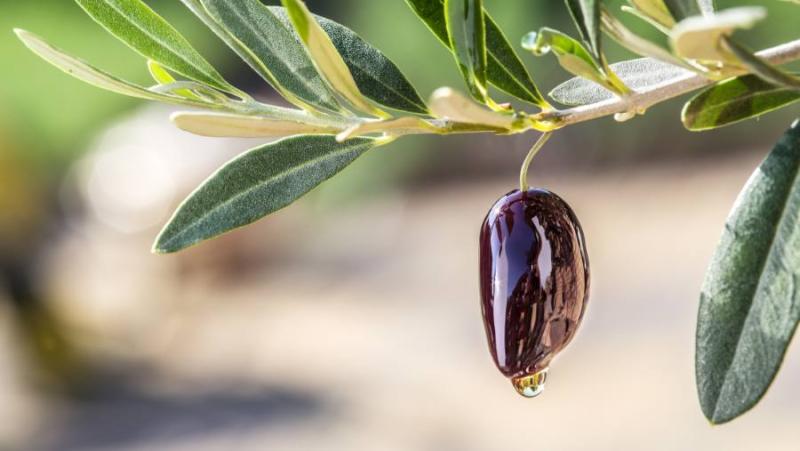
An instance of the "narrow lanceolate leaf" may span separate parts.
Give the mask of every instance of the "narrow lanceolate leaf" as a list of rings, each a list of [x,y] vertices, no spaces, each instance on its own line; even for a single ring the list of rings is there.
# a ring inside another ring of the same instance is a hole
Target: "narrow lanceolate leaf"
[[[490,83],[499,89],[519,99],[536,105],[545,109],[551,108],[533,81],[530,74],[499,27],[489,15],[484,12],[484,18],[486,30],[487,66],[487,78]],[[444,9],[444,0],[406,0],[412,9],[444,45],[450,48]]]
[[[642,37],[634,33],[615,17],[603,10],[601,17],[605,32],[622,46],[635,53],[642,56],[649,57],[674,65],[689,68],[697,71],[697,69],[687,65],[685,61],[672,54],[672,51],[663,45]]]
[[[393,118],[385,120],[379,120],[364,122],[351,127],[343,131],[337,135],[336,139],[340,142],[359,136],[378,133],[394,136],[413,134],[436,133],[441,131],[428,121],[418,117],[412,116],[404,116],[406,117]]]
[[[640,93],[646,92],[663,84],[670,84],[694,76],[694,72],[651,58],[641,58],[613,64],[610,67],[628,87]],[[595,83],[580,77],[575,77],[554,88],[549,94],[553,99],[565,105],[575,106],[595,103],[609,100],[616,97],[612,92]]]
[[[221,234],[249,224],[292,203],[318,185],[340,171],[378,143],[374,138],[354,138],[343,143],[337,142],[334,136],[299,136],[286,139],[251,150],[229,162],[202,184],[181,206],[156,240],[154,251],[160,253],[175,252]]]
[[[713,423],[723,423],[740,415],[754,406],[764,394],[775,377],[800,318],[800,175],[800,125],[796,121],[750,179],[734,205],[703,285],[698,316],[696,352],[696,376],[701,407],[707,418]]]
[[[337,101],[333,92],[318,73],[301,42],[296,39],[294,31],[275,15],[273,11],[265,6],[258,0],[181,0],[192,11],[256,72],[290,102],[299,106],[317,110],[338,112],[342,109]]]
[[[746,67],[754,74],[766,81],[773,84],[787,88],[794,89],[800,89],[800,78],[773,65],[761,58],[732,39],[725,37],[723,43],[740,61]]]
[[[204,108],[222,109],[222,106],[152,91],[127,81],[118,78],[92,66],[86,62],[70,55],[50,45],[36,35],[25,30],[15,29],[15,33],[29,49],[44,60],[68,74],[86,83],[115,93],[137,98],[174,104]]]
[[[631,5],[642,14],[651,19],[664,28],[668,29],[675,25],[675,20],[666,6],[663,0],[628,0]]]
[[[531,32],[523,38],[523,47],[538,56],[550,53],[554,54],[562,68],[574,75],[585,78],[604,87],[609,90],[618,94],[624,94],[628,92],[628,88],[615,77],[609,77],[596,60],[580,42],[557,30],[543,27],[539,32]]]
[[[398,110],[420,114],[428,114],[428,109],[416,90],[396,65],[381,52],[360,37],[350,29],[334,21],[319,16],[315,16],[319,24],[329,36],[350,70],[357,85],[362,94],[378,104]],[[286,10],[281,7],[269,7],[271,11],[285,23],[291,26]]]
[[[594,57],[600,60],[602,53],[600,35],[601,24],[600,23],[600,0],[565,0],[568,9],[579,31],[581,37],[588,46]]]
[[[79,5],[97,22],[112,34],[139,53],[190,79],[209,85],[221,90],[235,94],[239,91],[230,85],[191,45],[183,36],[161,17],[140,0],[75,0]]]
[[[163,85],[170,84],[176,82],[176,80],[169,71],[162,66],[158,63],[152,60],[147,60],[147,67],[149,72],[156,83]]]
[[[335,134],[342,131],[343,125],[328,123],[316,119],[312,116],[303,117],[303,112],[299,111],[291,117],[282,117],[278,114],[274,117],[260,116],[251,116],[228,113],[188,112],[179,112],[172,115],[171,120],[179,128],[185,131],[202,136],[220,137],[263,138],[283,137],[304,134]]]
[[[759,116],[786,106],[800,100],[800,91],[776,86],[761,79],[754,75],[747,75],[722,82],[705,90],[690,100],[684,107],[682,115],[682,120],[686,128],[693,131],[700,131],[712,129],[728,125]]]
[[[147,63],[148,70],[155,81],[161,86],[174,84],[178,81],[169,72],[169,71],[158,63],[152,60],[148,60]],[[200,100],[202,99],[189,89],[180,89],[173,92],[179,96],[195,100]]]
[[[714,0],[697,0],[697,2],[700,12],[705,15],[713,14],[715,10]]]
[[[493,111],[450,88],[444,87],[436,90],[433,94],[430,101],[431,109],[437,117],[462,123],[480,125],[492,128],[498,131],[508,131],[512,129],[514,124],[514,118],[509,114],[505,114]]]
[[[302,0],[281,0],[287,11],[295,30],[305,45],[317,69],[326,79],[333,88],[352,105],[362,111],[380,117],[388,117],[389,115],[372,105],[368,99],[361,93],[346,63],[326,32],[320,25]]]
[[[459,68],[472,96],[480,102],[487,102],[486,84],[487,80],[487,68],[486,37],[482,0],[445,0],[445,14],[448,33],[448,38]]]
[[[724,10],[712,15],[691,17],[680,22],[672,30],[670,34],[670,41],[675,54],[681,57],[698,60],[720,61],[734,64],[738,63],[738,59],[724,48],[721,41],[723,37],[730,36],[735,30],[749,28],[766,16],[766,10],[762,7],[740,7]]]
[[[696,16],[702,14],[698,1],[699,0],[664,0],[665,5],[673,17],[678,21],[680,21],[689,17]]]

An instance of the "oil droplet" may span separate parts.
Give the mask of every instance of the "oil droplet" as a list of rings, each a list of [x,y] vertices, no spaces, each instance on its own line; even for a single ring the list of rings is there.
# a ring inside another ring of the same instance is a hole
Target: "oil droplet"
[[[546,368],[532,375],[521,376],[512,378],[512,384],[520,395],[527,398],[534,398],[543,392],[545,387],[548,372],[548,368]]]
[[[543,56],[551,51],[551,46],[544,42],[544,37],[540,34],[536,32],[530,32],[522,38],[522,42],[521,44],[523,48],[530,51],[538,56]]]

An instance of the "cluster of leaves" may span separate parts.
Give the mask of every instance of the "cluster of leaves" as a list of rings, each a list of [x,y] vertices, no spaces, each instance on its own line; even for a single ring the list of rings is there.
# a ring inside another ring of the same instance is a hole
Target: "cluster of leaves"
[[[115,93],[198,109],[174,114],[171,119],[181,129],[204,136],[285,138],[244,153],[217,171],[181,205],[155,242],[155,252],[174,252],[257,220],[292,203],[368,151],[408,134],[485,132],[507,134],[536,130],[547,132],[566,126],[570,110],[557,110],[546,100],[498,25],[485,10],[481,0],[406,0],[409,6],[451,52],[468,88],[469,97],[449,88],[438,89],[426,103],[393,62],[345,26],[312,14],[301,0],[282,0],[283,7],[266,6],[259,0],[180,0],[294,108],[285,108],[259,102],[227,81],[168,23],[140,0],[75,0],[93,19],[145,58],[156,85],[144,87],[122,80],[54,47],[29,31],[15,30],[30,50],[74,77]],[[643,113],[647,105],[637,101],[649,92],[699,77],[712,85],[690,100],[683,110],[683,123],[691,130],[711,129],[754,117],[800,100],[800,79],[750,51],[733,38],[734,30],[751,27],[766,15],[761,7],[744,7],[715,12],[712,0],[631,0],[622,8],[664,33],[666,45],[635,34],[605,8],[600,0],[565,0],[581,39],[547,27],[526,35],[522,46],[537,55],[553,54],[563,69],[576,76],[552,90],[549,96],[560,104],[585,108],[616,101],[631,107],[616,117],[622,121]],[[753,406],[769,387],[800,317],[800,230],[800,126],[795,124],[752,178],[733,211],[704,286],[698,323],[697,376],[702,409],[712,422],[726,422]],[[642,58],[610,64],[603,52],[603,32]],[[494,88],[538,109],[533,115],[493,100]]]

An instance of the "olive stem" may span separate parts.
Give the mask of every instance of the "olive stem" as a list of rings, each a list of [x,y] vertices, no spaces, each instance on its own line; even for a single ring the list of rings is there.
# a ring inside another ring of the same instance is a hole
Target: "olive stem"
[[[552,132],[545,132],[538,139],[530,150],[523,163],[520,172],[520,191],[524,192],[528,190],[527,177],[529,168],[533,160],[538,153],[544,146],[552,135]]]
[[[642,92],[637,92],[624,98],[614,98],[604,101],[563,110],[557,110],[540,114],[540,119],[557,121],[561,127],[600,118],[606,116],[649,108],[654,105],[718,82],[698,74],[687,72],[686,75],[675,80],[671,80]],[[779,65],[800,59],[800,40],[794,40],[756,53],[757,56],[774,65]],[[742,74],[748,73],[743,70]]]

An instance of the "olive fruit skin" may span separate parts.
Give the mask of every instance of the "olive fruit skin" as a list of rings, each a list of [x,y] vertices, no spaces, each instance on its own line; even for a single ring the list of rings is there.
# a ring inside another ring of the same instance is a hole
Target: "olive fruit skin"
[[[542,385],[551,359],[569,343],[574,336],[586,309],[590,280],[589,263],[582,229],[574,213],[567,203],[551,192],[540,189],[531,189],[524,192],[515,190],[500,199],[492,208],[484,221],[480,235],[480,285],[482,314],[491,354],[499,370],[513,381],[518,391],[525,396],[535,396],[538,392],[526,394],[520,385],[521,381],[540,381]]]

